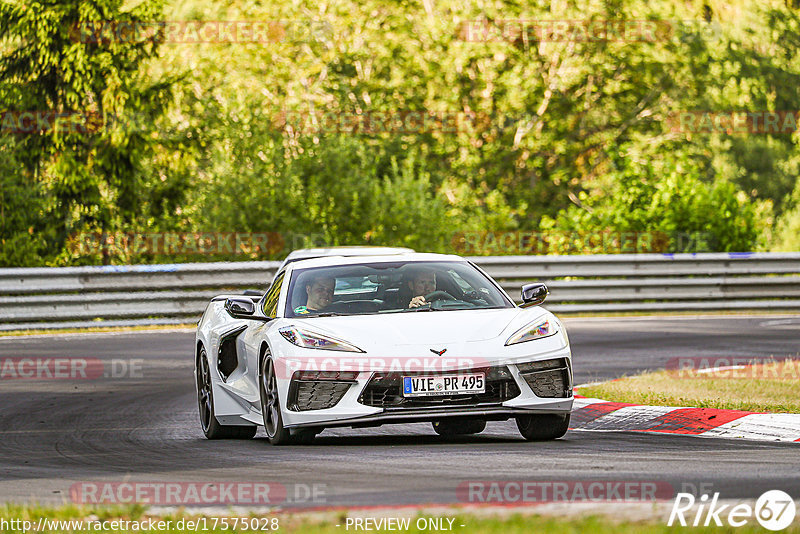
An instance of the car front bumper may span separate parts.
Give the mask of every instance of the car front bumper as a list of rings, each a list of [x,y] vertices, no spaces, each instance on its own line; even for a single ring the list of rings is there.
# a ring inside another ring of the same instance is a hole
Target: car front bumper
[[[292,404],[289,397],[290,381],[286,381],[284,388],[286,392],[282,404],[284,425],[288,428],[315,427],[373,426],[384,424],[433,421],[453,417],[471,417],[489,420],[502,420],[521,415],[544,414],[570,414],[573,404],[571,359],[568,346],[556,351],[510,361],[494,362],[494,366],[506,369],[513,381],[515,395],[510,398],[479,398],[460,400],[458,396],[442,397],[438,404],[436,398],[406,406],[371,406],[364,403],[363,393],[378,373],[371,371],[362,371],[331,408],[300,410],[286,408]],[[559,397],[538,397],[520,371],[520,364],[556,360],[565,361],[568,368],[564,390]],[[452,369],[453,373],[462,373],[470,370]]]

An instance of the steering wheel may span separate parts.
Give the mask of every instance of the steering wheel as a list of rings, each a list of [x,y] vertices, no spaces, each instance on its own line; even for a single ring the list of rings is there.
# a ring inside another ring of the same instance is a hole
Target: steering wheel
[[[425,301],[430,302],[440,300],[448,300],[453,301],[457,299],[445,291],[437,290],[425,296]]]
[[[470,302],[476,302],[482,300],[483,300],[479,293],[476,291],[472,290],[472,291],[465,292],[463,295],[463,299]]]

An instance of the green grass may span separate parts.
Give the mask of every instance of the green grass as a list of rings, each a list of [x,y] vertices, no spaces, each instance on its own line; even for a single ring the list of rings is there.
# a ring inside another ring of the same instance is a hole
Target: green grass
[[[619,521],[611,513],[607,516],[576,516],[550,517],[531,513],[534,509],[529,507],[525,513],[500,509],[497,515],[488,515],[485,510],[471,515],[458,510],[455,515],[423,512],[411,519],[409,530],[399,532],[434,532],[416,529],[416,519],[420,517],[440,518],[445,517],[455,518],[452,531],[458,533],[517,534],[581,534],[594,533],[627,534],[674,533],[677,527],[668,527],[660,514],[654,512],[652,521]],[[206,532],[269,532],[237,529],[210,528],[213,516],[191,515],[187,512],[157,516],[149,515],[146,508],[141,506],[91,507],[78,507],[71,505],[55,508],[31,506],[5,505],[0,507],[0,520],[22,519],[37,522],[40,517],[61,520],[79,520],[109,522],[117,519],[126,520],[140,520],[156,517],[161,520],[171,520],[173,524],[181,519],[195,519],[205,516],[210,529]],[[310,534],[331,534],[348,532],[345,526],[347,511],[301,514],[252,515],[251,518],[278,518],[279,532]],[[745,534],[764,531],[751,524],[738,528],[715,528],[691,527],[693,534],[721,531]],[[400,510],[395,514],[389,509],[372,514],[363,511],[354,513],[354,517],[409,517],[408,511]],[[47,530],[52,533],[71,532],[130,532],[126,530],[92,530]],[[800,534],[800,524],[796,523],[781,532],[788,534]],[[173,528],[169,530],[153,531],[170,533],[187,532]],[[3,532],[22,532],[22,530],[6,528]],[[349,532],[356,531],[351,527]]]
[[[800,364],[797,359],[747,366],[743,369],[721,371],[715,374],[698,374],[693,371],[659,371],[646,373],[579,389],[578,393],[583,396],[611,401],[650,405],[732,409],[759,412],[790,413],[800,413]]]

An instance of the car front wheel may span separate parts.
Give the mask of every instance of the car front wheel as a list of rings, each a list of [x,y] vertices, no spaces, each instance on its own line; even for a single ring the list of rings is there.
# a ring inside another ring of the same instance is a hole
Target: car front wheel
[[[281,445],[288,444],[291,440],[291,433],[289,429],[285,428],[283,424],[279,398],[277,378],[273,361],[269,354],[266,350],[262,358],[259,385],[264,425],[267,436],[272,445]]]
[[[463,419],[456,418],[452,419],[446,419],[439,421],[432,422],[433,429],[436,433],[442,436],[454,436],[476,434],[482,432],[486,426],[486,421],[479,419]]]
[[[561,437],[567,432],[570,421],[570,414],[563,415],[553,414],[542,414],[538,415],[529,415],[516,417],[517,426],[522,436],[529,441],[542,441],[553,440]]]

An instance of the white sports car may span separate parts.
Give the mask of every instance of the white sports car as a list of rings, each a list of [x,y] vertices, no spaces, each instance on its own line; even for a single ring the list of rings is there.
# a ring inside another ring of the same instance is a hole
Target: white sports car
[[[457,256],[433,254],[407,254],[365,257],[324,257],[287,263],[264,296],[218,296],[211,301],[199,323],[196,338],[196,378],[201,425],[207,438],[251,438],[262,424],[272,444],[307,443],[325,428],[376,426],[391,423],[430,422],[440,436],[481,433],[487,421],[515,419],[520,432],[527,440],[548,440],[563,436],[568,428],[573,401],[571,357],[568,336],[556,316],[538,306],[548,294],[544,283],[522,286],[523,305],[518,308],[498,284],[473,263]]]

